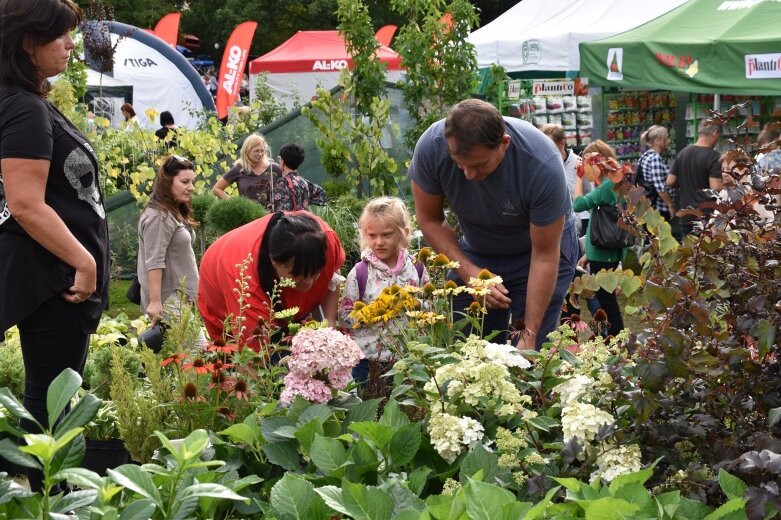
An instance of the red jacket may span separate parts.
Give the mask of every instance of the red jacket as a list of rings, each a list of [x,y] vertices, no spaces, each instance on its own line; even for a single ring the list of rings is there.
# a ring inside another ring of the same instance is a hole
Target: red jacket
[[[239,310],[236,292],[240,270],[237,266],[251,253],[253,257],[243,275],[249,278],[249,299],[244,303],[250,306],[243,311],[245,331],[242,343],[258,350],[260,346],[252,334],[260,318],[268,321],[270,301],[263,288],[259,285],[257,260],[262,239],[272,215],[270,214],[231,231],[222,236],[207,249],[201,261],[198,294],[198,306],[211,339],[222,339],[224,319],[229,315],[237,316]],[[299,311],[294,320],[304,318],[319,305],[327,294],[332,275],[340,269],[345,261],[345,254],[337,234],[319,217],[304,211],[292,212],[292,214],[305,214],[312,217],[321,225],[326,237],[326,264],[311,289],[303,293],[289,288],[282,289],[282,308],[286,309],[297,306]]]

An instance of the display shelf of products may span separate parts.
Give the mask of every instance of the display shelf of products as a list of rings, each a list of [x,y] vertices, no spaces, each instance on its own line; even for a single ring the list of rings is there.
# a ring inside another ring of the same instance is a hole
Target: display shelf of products
[[[720,112],[725,113],[733,106],[737,104],[749,103],[738,111],[737,116],[730,121],[730,129],[723,132],[724,136],[735,135],[758,134],[761,130],[761,124],[738,131],[738,126],[742,124],[746,116],[751,115],[755,116],[758,124],[762,116],[762,102],[760,98],[751,96],[744,96],[722,95],[720,99]],[[696,126],[702,120],[712,117],[712,111],[714,104],[714,96],[710,94],[701,94],[696,96],[692,95],[692,101],[686,105],[686,137],[693,143],[696,139]]]
[[[605,94],[604,100],[605,112],[605,142],[615,148],[618,159],[626,161],[633,161],[639,158],[646,149],[640,142],[640,135],[654,124],[662,124],[670,129],[675,121],[675,113],[677,102],[673,94],[669,92],[654,91],[654,92],[639,91],[637,92],[624,92],[613,94]],[[674,157],[674,131],[671,129],[671,148],[663,155],[669,158]]]
[[[529,121],[539,128],[548,123],[561,125],[564,129],[567,147],[586,146],[591,142],[593,119],[591,98],[587,95],[588,89],[585,79],[577,78],[573,80],[519,80],[506,82],[504,94],[507,100],[507,115]]]

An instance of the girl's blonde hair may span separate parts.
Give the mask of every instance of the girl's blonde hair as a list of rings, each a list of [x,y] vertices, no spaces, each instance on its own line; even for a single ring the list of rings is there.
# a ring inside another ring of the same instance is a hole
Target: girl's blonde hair
[[[652,125],[649,129],[642,133],[640,139],[642,144],[646,146],[651,147],[656,140],[669,136],[669,131],[665,126],[659,125]]]
[[[370,200],[365,207],[358,221],[360,243],[361,251],[369,248],[368,241],[364,230],[366,225],[372,220],[379,219],[388,224],[395,227],[401,238],[400,246],[406,249],[410,243],[411,226],[411,222],[409,213],[405,203],[401,198],[384,196]]]
[[[251,134],[245,138],[240,153],[240,157],[237,162],[245,171],[251,170],[252,162],[250,159],[250,151],[254,148],[259,145],[263,146],[264,150],[264,154],[267,158],[271,158],[271,153],[265,137],[259,134]]]

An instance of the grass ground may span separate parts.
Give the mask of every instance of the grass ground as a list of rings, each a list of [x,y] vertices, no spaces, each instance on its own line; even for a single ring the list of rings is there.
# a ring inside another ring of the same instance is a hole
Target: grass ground
[[[140,316],[140,309],[138,305],[131,302],[125,297],[132,280],[112,279],[110,284],[109,301],[109,306],[104,315],[115,317],[122,313],[126,314],[129,318],[134,319]]]

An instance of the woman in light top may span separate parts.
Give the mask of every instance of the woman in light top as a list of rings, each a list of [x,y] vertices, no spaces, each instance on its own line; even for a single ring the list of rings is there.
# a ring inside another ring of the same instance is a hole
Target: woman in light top
[[[193,184],[195,176],[193,164],[185,158],[175,155],[165,158],[155,179],[153,192],[147,205],[141,213],[138,226],[139,246],[137,272],[141,289],[141,308],[154,323],[160,318],[164,308],[175,309],[181,300],[195,302],[198,285],[198,271],[193,246],[195,238],[192,216],[192,204]],[[184,278],[184,294],[178,293]]]
[[[239,195],[255,201],[262,205],[267,211],[274,211],[273,202],[273,188],[275,180],[282,173],[279,165],[270,160],[271,155],[265,138],[258,134],[252,134],[245,139],[241,149],[241,157],[235,164],[216,184],[212,189],[213,193],[220,199],[226,199],[230,197],[224,191],[231,184],[237,184]]]

